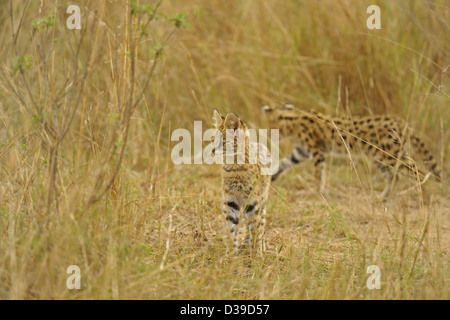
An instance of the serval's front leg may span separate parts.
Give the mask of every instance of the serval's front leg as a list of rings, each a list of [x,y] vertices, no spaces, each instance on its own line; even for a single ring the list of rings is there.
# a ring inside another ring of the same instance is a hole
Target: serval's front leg
[[[226,220],[228,223],[229,230],[233,247],[234,252],[237,253],[238,251],[238,236],[239,214],[239,207],[237,203],[232,199],[226,199],[224,202],[223,206],[223,210],[226,216]]]
[[[264,245],[263,241],[265,222],[266,224],[266,213],[265,204],[261,204],[259,208],[257,203],[248,206],[245,217],[246,217],[248,234],[246,239],[249,246],[252,249],[256,248],[261,255],[264,250]]]
[[[260,217],[257,230],[257,244],[259,252],[262,255],[265,250],[264,237],[265,228],[266,220],[266,212],[265,203],[262,208],[260,210],[259,215]]]
[[[306,160],[310,159],[311,155],[307,147],[306,147],[301,144],[296,144],[290,156],[286,158],[281,159],[278,166],[276,173],[272,176],[272,181],[274,181],[282,174],[287,170],[294,166],[299,164]]]
[[[245,220],[247,224],[247,229],[246,242],[250,250],[252,250],[254,246],[255,234],[255,225],[256,227],[258,220],[257,222],[258,217],[257,214],[258,212],[257,203],[253,201],[249,201],[250,203],[246,206],[245,211]]]

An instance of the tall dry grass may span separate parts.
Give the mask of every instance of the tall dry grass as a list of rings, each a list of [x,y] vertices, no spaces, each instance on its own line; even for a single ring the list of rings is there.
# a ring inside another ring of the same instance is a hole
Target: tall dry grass
[[[156,12],[172,17],[187,11],[189,28],[177,28],[172,21],[143,12],[132,13],[127,1],[78,1],[82,14],[82,30],[67,30],[66,5],[59,1],[5,1],[0,4],[0,152],[0,297],[4,299],[323,299],[449,299],[449,182],[428,181],[419,189],[414,180],[400,175],[392,196],[385,204],[374,200],[384,182],[365,160],[355,166],[346,159],[332,159],[327,168],[329,198],[318,197],[311,164],[304,163],[273,185],[268,210],[267,251],[261,259],[229,254],[221,206],[220,167],[204,165],[174,166],[170,159],[170,133],[176,128],[193,129],[193,120],[203,120],[204,129],[209,126],[213,107],[238,113],[252,128],[265,127],[258,110],[262,104],[277,105],[288,102],[302,108],[313,108],[327,114],[395,113],[407,119],[423,137],[447,174],[450,119],[448,85],[450,7],[443,1],[380,1],[382,30],[367,30],[366,25],[368,1],[220,1],[216,0],[162,1]],[[377,264],[381,270],[382,290],[368,290],[366,267]],[[67,266],[80,266],[82,290],[67,290]]]

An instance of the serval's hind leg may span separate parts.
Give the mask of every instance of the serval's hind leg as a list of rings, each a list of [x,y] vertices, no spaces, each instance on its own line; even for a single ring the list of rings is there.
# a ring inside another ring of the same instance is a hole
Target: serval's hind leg
[[[382,172],[385,182],[385,187],[384,189],[379,196],[376,197],[380,199],[380,200],[384,200],[387,199],[392,189],[392,187],[395,181],[394,180],[394,176],[391,171],[392,168],[380,162],[377,162],[376,165],[381,172]]]
[[[399,158],[389,156],[385,156],[384,159],[380,159],[376,162],[377,166],[382,172],[384,176],[386,182],[386,186],[382,193],[381,192],[380,198],[387,199],[390,194],[393,187],[395,183],[396,173],[399,168],[405,168],[415,176],[417,181],[419,171],[414,161],[409,157],[407,151],[401,152],[396,152],[396,156]]]

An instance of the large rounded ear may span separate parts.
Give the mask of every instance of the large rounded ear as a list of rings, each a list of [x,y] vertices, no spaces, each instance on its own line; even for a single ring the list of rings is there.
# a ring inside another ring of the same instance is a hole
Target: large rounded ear
[[[213,114],[213,118],[212,116],[213,123],[217,130],[220,126],[221,126],[224,120],[224,117],[216,110],[218,109],[214,109]]]
[[[239,128],[241,123],[240,119],[239,118],[236,114],[232,113],[230,113],[226,116],[225,121],[225,128],[227,129],[231,129],[235,130]]]

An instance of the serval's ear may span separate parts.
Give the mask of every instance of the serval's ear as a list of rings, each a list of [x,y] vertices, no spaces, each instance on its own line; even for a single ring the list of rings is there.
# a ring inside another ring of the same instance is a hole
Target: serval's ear
[[[265,105],[261,107],[262,111],[266,113],[272,112],[273,110],[270,106],[266,105]]]
[[[225,119],[225,123],[224,125],[226,129],[232,129],[234,130],[239,129],[242,123],[238,116],[237,115],[233,113],[229,113],[226,117]]]
[[[285,104],[283,108],[284,109],[294,110],[296,108],[291,104]]]
[[[221,126],[224,120],[224,117],[216,110],[218,109],[214,109],[212,120],[215,127],[217,129]]]

